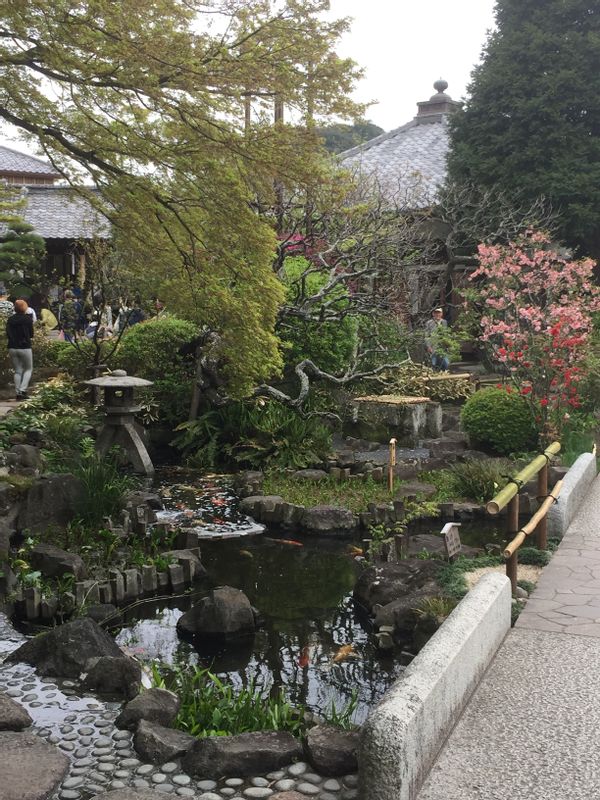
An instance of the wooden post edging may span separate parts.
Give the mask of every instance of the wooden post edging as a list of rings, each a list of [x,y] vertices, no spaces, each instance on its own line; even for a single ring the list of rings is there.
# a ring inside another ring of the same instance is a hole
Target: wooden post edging
[[[389,455],[388,478],[388,488],[390,492],[393,492],[394,486],[394,468],[396,464],[396,445],[397,441],[395,438],[391,438],[389,444]]]

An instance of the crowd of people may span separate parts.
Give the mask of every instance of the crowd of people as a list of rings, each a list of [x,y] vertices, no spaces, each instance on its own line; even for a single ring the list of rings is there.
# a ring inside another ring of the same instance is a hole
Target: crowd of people
[[[49,337],[72,342],[81,339],[105,340],[120,334],[127,328],[147,320],[147,314],[138,299],[130,300],[119,299],[115,304],[105,303],[99,295],[86,300],[80,287],[75,286],[67,289],[57,286],[51,287],[46,296],[18,297],[12,301],[5,285],[0,282],[0,316],[5,320],[9,354],[14,371],[14,382],[17,401],[27,398],[33,369],[33,357],[32,344],[34,333],[34,323],[39,322]],[[159,316],[165,309],[159,299],[154,298],[152,312]]]

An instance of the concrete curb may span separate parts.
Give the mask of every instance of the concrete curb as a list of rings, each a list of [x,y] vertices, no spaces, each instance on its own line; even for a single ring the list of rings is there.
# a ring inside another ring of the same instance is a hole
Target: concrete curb
[[[573,520],[597,473],[596,456],[591,453],[583,453],[575,462],[566,474],[558,501],[552,506],[548,515],[548,536],[562,538]]]
[[[414,800],[436,756],[510,628],[511,604],[510,581],[503,575],[495,573],[483,577],[461,602],[371,713],[362,729],[359,752],[360,800]]]

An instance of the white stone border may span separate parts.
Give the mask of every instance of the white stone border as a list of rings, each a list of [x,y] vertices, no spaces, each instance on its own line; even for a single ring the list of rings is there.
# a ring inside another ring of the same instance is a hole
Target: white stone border
[[[511,586],[507,577],[498,573],[484,576],[459,604],[369,716],[362,730],[359,752],[360,798],[364,800],[414,800],[443,743],[456,723],[467,701],[482,677],[510,628],[511,606]]]
[[[592,453],[584,453],[579,457],[565,475],[558,501],[551,508],[548,515],[548,536],[562,538],[573,520],[597,473],[597,467],[596,456]]]

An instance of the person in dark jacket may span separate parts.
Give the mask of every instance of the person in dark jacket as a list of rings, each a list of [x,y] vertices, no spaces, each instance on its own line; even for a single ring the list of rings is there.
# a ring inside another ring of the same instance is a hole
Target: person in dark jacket
[[[15,314],[10,317],[6,324],[6,330],[8,341],[8,350],[14,369],[14,378],[17,400],[28,398],[27,392],[33,369],[32,341],[33,335],[33,324],[31,315],[27,314],[28,304],[24,299],[19,299],[14,303]]]

